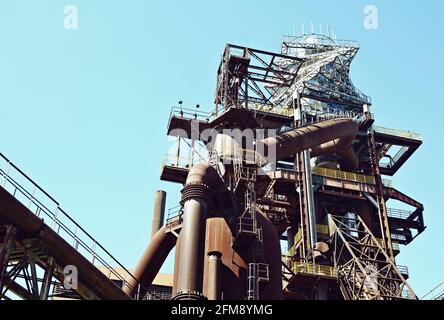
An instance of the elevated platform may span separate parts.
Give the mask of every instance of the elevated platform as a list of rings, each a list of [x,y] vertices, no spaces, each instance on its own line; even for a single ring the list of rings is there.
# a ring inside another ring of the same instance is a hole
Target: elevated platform
[[[131,299],[122,289],[109,279],[116,266],[124,269],[126,278],[133,276],[95,240],[59,207],[58,203],[0,153],[0,245],[2,253],[0,257],[0,286],[3,290],[0,300],[11,298],[10,293],[23,299],[48,299],[51,287],[64,283],[66,267],[76,267],[78,278],[78,288],[73,288],[80,298],[91,300],[103,299],[118,300],[126,300]],[[38,277],[38,267],[45,274],[43,279]],[[126,279],[119,274],[114,275],[125,283]],[[107,270],[108,276],[103,273],[96,265]],[[71,268],[68,274],[76,275]],[[29,187],[31,191],[24,187]]]
[[[378,126],[374,126],[374,132],[376,147],[379,159],[380,172],[384,175],[393,176],[416,151],[422,144],[423,140],[421,135],[407,131],[386,128]],[[365,154],[359,168],[365,169],[369,169],[370,167],[368,160],[368,154]],[[365,146],[366,136],[362,136],[361,138],[363,146],[364,144]],[[392,150],[395,150],[396,154],[393,154]]]
[[[385,201],[390,199],[402,202],[416,208],[413,212],[395,209],[389,209],[388,214],[393,240],[400,244],[406,245],[410,243],[426,229],[423,216],[424,208],[422,204],[401,192],[395,188],[390,180],[383,180]],[[375,194],[375,181],[373,177],[364,175],[320,168],[313,168],[313,183],[319,187],[316,192],[337,197],[351,198],[358,200],[367,201],[363,193]],[[287,170],[281,169],[268,174],[272,182],[275,180],[277,185],[281,188],[293,188],[296,181],[295,170]],[[415,230],[415,234],[411,233]]]

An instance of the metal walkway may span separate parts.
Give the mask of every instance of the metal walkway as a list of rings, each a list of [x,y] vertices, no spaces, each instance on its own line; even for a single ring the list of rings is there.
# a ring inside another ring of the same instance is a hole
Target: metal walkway
[[[65,276],[71,272],[73,267],[77,268],[78,280],[77,289],[72,288],[76,295],[84,299],[131,299],[123,292],[121,287],[109,279],[112,274],[123,286],[132,275],[99,243],[68,215],[53,198],[3,155],[0,152],[0,299],[20,298],[25,299],[48,299],[51,289],[64,283]],[[99,270],[96,266],[106,269],[106,274]],[[125,271],[116,272],[114,268],[120,268]],[[75,287],[75,282],[71,281],[70,285]]]

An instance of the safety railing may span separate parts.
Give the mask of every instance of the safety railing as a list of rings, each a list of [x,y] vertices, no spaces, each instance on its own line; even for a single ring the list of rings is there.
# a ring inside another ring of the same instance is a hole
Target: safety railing
[[[385,168],[389,168],[393,167],[398,160],[409,150],[409,148],[408,146],[404,146],[400,148],[394,157],[390,158],[389,157],[389,162],[381,161],[379,164],[380,167]]]
[[[206,162],[198,158],[191,159],[190,157],[181,156],[177,156],[177,154],[168,153],[165,156],[162,163],[162,167],[167,166],[188,169],[192,167],[198,163],[204,162]]]
[[[399,265],[396,266],[396,267],[400,273],[404,276],[408,276],[409,274],[409,270],[407,266]]]
[[[303,262],[299,261],[295,261],[287,260],[287,262],[291,269],[295,274],[303,274],[319,276],[324,276],[332,278],[337,278],[338,275],[337,270],[335,267],[317,264]]]
[[[353,111],[344,110],[340,108],[335,108],[331,107],[325,103],[315,102],[309,99],[302,99],[302,109],[304,113],[308,113],[309,115],[319,117],[319,119],[328,119],[340,117],[355,119],[357,119],[363,115],[362,113],[353,112]]]
[[[296,251],[298,247],[299,242],[301,241],[303,236],[303,232],[302,229],[299,229],[299,230],[294,237],[294,243],[293,247],[288,250],[288,256],[291,257],[295,256],[296,255]]]
[[[374,126],[373,128],[376,133],[380,133],[388,135],[400,137],[413,140],[421,141],[423,140],[422,135],[408,131],[394,129],[382,127],[380,126]]]
[[[365,175],[348,172],[331,169],[316,167],[312,169],[313,174],[329,178],[339,179],[340,180],[349,181],[374,185],[376,182],[374,177]],[[382,182],[384,186],[389,187],[393,187],[392,181],[387,179],[383,179]]]
[[[167,230],[170,230],[174,228],[182,223],[183,209],[181,205],[179,205],[169,209],[168,212],[166,221],[166,225],[165,225]]]
[[[400,247],[399,243],[392,241],[392,247],[394,251],[398,251],[398,252],[400,251]],[[381,246],[384,246],[385,245],[382,239],[380,238],[376,238],[376,239]]]
[[[237,162],[241,161],[247,164],[254,164],[258,166],[259,167],[261,167],[267,164],[267,161],[264,156],[263,156],[258,152],[254,150],[246,149],[235,149],[231,150],[228,150],[227,155],[225,155],[221,156],[221,160],[225,163],[230,162]]]
[[[293,43],[303,45],[309,45],[322,47],[323,46],[341,46],[348,47],[359,48],[359,42],[351,40],[345,40],[335,39],[326,35],[314,34],[309,34],[300,36],[287,35],[283,36],[283,43]],[[315,41],[306,42],[307,38],[311,40],[315,39]]]
[[[172,299],[172,295],[171,290],[153,290],[151,291],[146,293],[142,300],[170,300]]]
[[[128,286],[127,281],[134,276],[95,239],[61,208],[58,202],[2,154],[0,152],[0,186],[7,191],[31,211],[35,215],[67,242],[78,252],[96,266],[103,266],[106,270],[105,274],[109,277],[113,276],[122,281],[125,286]],[[117,272],[114,268],[121,268],[124,272]]]
[[[326,235],[329,235],[329,229],[328,225],[317,224],[316,226],[317,232],[318,233]]]
[[[208,112],[195,109],[186,108],[178,107],[172,107],[170,114],[170,120],[174,117],[182,118],[191,119],[207,122],[210,122],[214,116],[214,112]]]
[[[293,257],[296,253],[297,248],[299,243],[302,239],[303,234],[302,229],[299,229],[295,236],[294,237],[294,246],[288,250],[288,255],[289,257]],[[327,235],[329,235],[329,229],[328,225],[316,224],[317,233]]]
[[[441,283],[428,292],[423,296],[422,295],[421,300],[444,300],[444,282],[441,282]]]
[[[313,168],[313,173],[317,175],[343,180],[356,182],[370,184],[375,184],[375,178],[371,176],[369,176],[353,173],[341,171],[330,169],[318,167],[314,167],[316,168]]]
[[[248,103],[248,108],[259,112],[263,112],[269,114],[275,114],[284,116],[289,117],[293,117],[294,115],[294,109],[292,108],[283,107],[279,105],[255,103]]]
[[[402,219],[405,220],[409,218],[412,214],[412,211],[397,209],[391,208],[387,208],[387,214],[389,217]]]

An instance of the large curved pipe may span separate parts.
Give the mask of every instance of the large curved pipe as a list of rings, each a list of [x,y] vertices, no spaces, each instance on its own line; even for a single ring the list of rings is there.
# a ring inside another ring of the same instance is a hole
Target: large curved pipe
[[[205,228],[208,206],[211,205],[212,192],[224,187],[223,182],[215,169],[208,164],[202,163],[190,168],[185,187],[182,191],[183,219],[181,236],[181,244],[176,253],[176,262],[179,257],[180,263],[175,263],[175,280],[174,290],[176,299],[198,299],[202,297],[202,290]],[[345,161],[349,162],[351,166],[355,166],[358,160],[351,147],[360,127],[354,120],[346,118],[338,118],[295,129],[285,133],[258,141],[270,150],[276,150],[276,160],[282,160],[304,150],[311,149],[312,157],[336,152],[342,155]],[[175,236],[173,244],[162,236],[156,234],[136,269],[135,277],[145,284],[152,281],[175,242]],[[270,241],[277,244],[270,252],[276,251],[276,267],[272,268],[273,278],[278,277],[278,271],[277,262],[280,258],[279,241]],[[281,286],[272,285],[264,292],[271,292],[269,298],[276,297],[277,292],[281,290]],[[160,247],[165,247],[163,254],[157,257],[153,252],[158,252]],[[267,234],[274,235],[275,229]]]
[[[131,296],[135,295],[138,284],[148,285],[151,284],[163,264],[169,253],[176,244],[176,237],[172,233],[166,232],[166,228],[164,225],[152,238],[150,243],[145,250],[136,267],[133,273],[134,277],[129,279],[124,289],[125,293]]]
[[[341,154],[345,161],[351,161],[350,166],[355,166],[357,160],[356,156],[351,148],[351,146],[359,130],[359,124],[351,119],[345,118],[336,118],[292,130],[278,135],[274,137],[268,137],[258,142],[265,145],[268,150],[276,150],[276,160],[282,160],[304,150],[311,149],[311,156],[315,157],[336,152]]]

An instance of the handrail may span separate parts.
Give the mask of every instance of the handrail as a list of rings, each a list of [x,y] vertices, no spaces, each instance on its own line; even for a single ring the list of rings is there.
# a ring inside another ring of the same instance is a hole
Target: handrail
[[[316,167],[314,168],[313,169],[313,173],[322,176],[334,178],[342,180],[352,181],[357,182],[371,184],[375,184],[375,178],[371,176],[369,176],[353,173],[342,171],[330,169],[320,167]]]
[[[404,146],[400,148],[394,157],[390,157],[386,156],[389,158],[389,163],[381,161],[380,163],[380,167],[385,168],[389,168],[393,167],[398,160],[409,150],[409,148],[408,146]]]
[[[178,156],[175,154],[169,153],[164,156],[164,158],[162,166],[172,166],[180,168],[189,168],[191,164],[191,167],[198,163],[203,162],[202,160],[197,159],[193,159],[193,160],[192,164],[189,157],[182,156]]]
[[[327,276],[333,278],[337,278],[338,274],[337,270],[335,267],[318,264],[308,263],[300,261],[291,261],[290,258],[287,262],[290,266],[291,270],[296,274],[301,273],[301,274],[316,275]]]
[[[421,141],[423,140],[422,135],[408,131],[401,130],[388,128],[383,127],[379,126],[374,126],[373,128],[375,132],[390,135],[409,139],[414,140]]]
[[[387,208],[387,213],[389,217],[397,218],[406,220],[407,219],[411,216],[413,212],[411,211],[398,209],[392,208]]]
[[[319,167],[314,167],[312,170],[314,174],[321,176],[342,180],[370,184],[375,185],[376,181],[374,177],[355,173],[342,171],[331,169]],[[383,185],[387,187],[393,187],[392,181],[388,179],[382,179]]]
[[[44,217],[49,218],[51,225],[46,224],[69,243],[72,247],[86,258],[85,253],[89,255],[90,262],[93,264],[97,261],[105,267],[109,274],[112,274],[122,281],[124,286],[128,286],[127,281],[127,277],[131,277],[135,279],[134,275],[124,267],[121,263],[83,228],[70,216],[61,208],[59,203],[42,188],[0,152],[0,163],[5,164],[5,169],[0,168],[0,185],[7,191],[23,204],[36,216],[44,221]],[[126,276],[121,276],[111,264],[115,264],[125,272]],[[34,191],[30,192],[22,184],[29,184]],[[36,194],[38,190],[45,198],[39,198]],[[15,180],[11,175],[11,168],[14,168]],[[51,210],[47,207],[52,205],[55,208]],[[98,250],[103,252],[98,254]],[[17,180],[21,180],[20,184]],[[71,224],[70,228],[67,224]],[[49,200],[48,204],[45,203]]]
[[[177,117],[191,119],[199,120],[207,122],[210,122],[213,118],[215,116],[215,112],[208,112],[195,109],[186,108],[180,107],[172,107],[170,114],[170,122],[173,117]]]
[[[428,292],[422,297],[421,296],[421,300],[425,300],[426,297],[431,296],[431,298],[427,300],[435,300],[442,297],[444,293],[444,282],[441,282],[441,283]],[[434,293],[437,292],[439,293]]]

